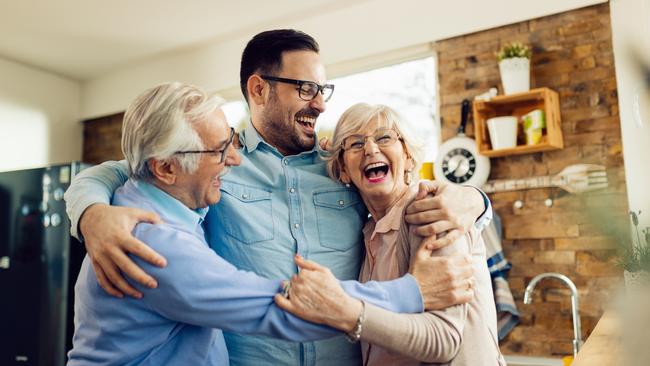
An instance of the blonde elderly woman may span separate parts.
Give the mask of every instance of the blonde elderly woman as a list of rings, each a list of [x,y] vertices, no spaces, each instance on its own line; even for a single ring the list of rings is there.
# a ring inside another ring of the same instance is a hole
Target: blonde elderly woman
[[[404,219],[406,206],[417,196],[417,172],[419,152],[396,112],[386,106],[361,103],[350,107],[338,121],[331,144],[328,168],[332,178],[346,184],[352,184],[357,188],[371,215],[363,230],[366,252],[360,275],[360,282],[391,280],[406,274],[413,259],[418,256],[441,256],[460,252],[471,254],[475,274],[475,297],[469,303],[420,314],[396,314],[352,298],[343,292],[329,270],[313,262],[297,257],[296,262],[301,269],[300,275],[292,278],[288,299],[276,297],[278,305],[303,318],[335,327],[344,319],[357,321],[353,330],[344,329],[352,340],[361,340],[364,365],[417,365],[422,362],[452,365],[506,365],[498,346],[496,326],[496,314],[489,273],[486,264],[485,247],[478,232],[474,228],[451,245],[432,252],[420,246],[422,238],[414,234]]]

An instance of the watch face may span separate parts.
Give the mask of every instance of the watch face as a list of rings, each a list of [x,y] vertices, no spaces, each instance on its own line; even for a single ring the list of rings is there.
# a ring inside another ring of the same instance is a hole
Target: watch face
[[[444,176],[450,181],[456,183],[464,183],[471,179],[476,171],[476,160],[473,154],[469,151],[463,148],[455,148],[447,153],[443,158],[441,166]]]

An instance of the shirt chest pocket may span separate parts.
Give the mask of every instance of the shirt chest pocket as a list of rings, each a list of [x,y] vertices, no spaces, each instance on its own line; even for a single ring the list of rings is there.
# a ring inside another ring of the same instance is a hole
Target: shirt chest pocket
[[[351,189],[343,188],[318,191],[314,192],[313,197],[315,207],[319,239],[321,245],[328,248],[341,251],[345,251],[350,249],[357,245],[361,245],[362,231],[365,210],[361,201],[357,193]]]
[[[271,192],[260,188],[223,181],[221,189],[222,193],[222,201],[216,205],[224,205],[218,209],[218,218],[224,229],[227,234],[241,242],[251,244],[274,239],[274,227],[272,213],[272,205]]]

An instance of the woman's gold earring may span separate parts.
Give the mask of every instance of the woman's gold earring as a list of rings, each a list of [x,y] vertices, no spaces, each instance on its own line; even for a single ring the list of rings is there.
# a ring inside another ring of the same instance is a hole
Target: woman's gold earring
[[[412,181],[412,174],[411,176],[412,171],[413,170],[409,169],[404,172],[404,181],[406,185],[410,185]]]

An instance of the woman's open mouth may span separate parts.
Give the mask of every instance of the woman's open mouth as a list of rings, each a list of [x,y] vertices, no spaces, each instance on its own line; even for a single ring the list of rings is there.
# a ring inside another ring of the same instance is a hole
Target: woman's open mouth
[[[384,162],[376,162],[367,165],[364,169],[364,175],[370,183],[379,183],[385,180],[389,174],[390,170],[388,164]]]

